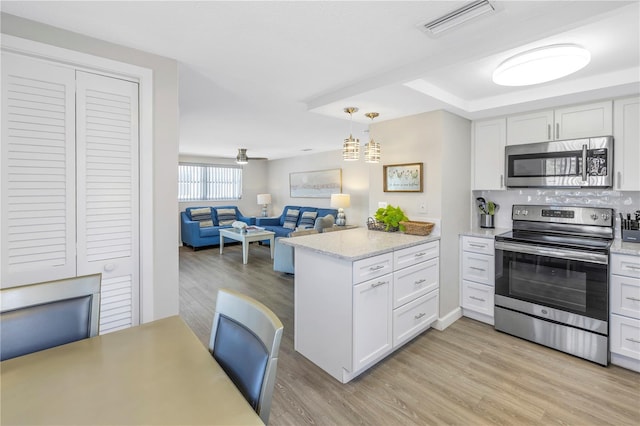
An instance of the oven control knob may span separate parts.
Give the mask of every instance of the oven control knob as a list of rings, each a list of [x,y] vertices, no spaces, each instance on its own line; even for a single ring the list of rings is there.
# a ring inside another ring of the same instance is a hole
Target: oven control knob
[[[590,215],[591,219],[595,221],[598,219],[598,215],[594,213]]]
[[[601,215],[601,218],[605,221],[606,221],[610,218],[608,214],[605,213]]]
[[[523,210],[522,213],[523,216],[527,216],[528,215],[528,211],[527,210]]]

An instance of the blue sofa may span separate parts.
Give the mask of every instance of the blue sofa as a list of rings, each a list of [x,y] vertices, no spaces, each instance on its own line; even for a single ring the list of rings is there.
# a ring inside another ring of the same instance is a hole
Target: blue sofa
[[[311,222],[309,228],[314,228],[315,219],[331,214],[334,218],[337,217],[337,209],[331,209],[311,207],[291,206],[284,206],[282,214],[278,217],[267,217],[269,218],[260,217],[256,218],[256,225],[264,228],[267,230],[275,232],[275,237],[286,237],[297,228],[300,227],[304,212],[317,212],[317,215],[313,222]],[[299,210],[299,214],[294,228],[286,228],[284,225],[288,210]]]
[[[255,217],[245,217],[236,206],[207,206],[205,207],[190,207],[181,212],[181,235],[182,243],[195,249],[206,246],[219,245],[220,241],[219,229],[224,228],[230,228],[232,225],[220,225],[218,216],[217,209],[235,209],[235,220],[244,222],[248,225],[255,225]],[[193,210],[197,210],[210,207],[211,211],[211,215],[209,219],[205,218],[212,221],[213,226],[201,226],[200,220],[203,219],[202,215],[195,218],[191,215]]]

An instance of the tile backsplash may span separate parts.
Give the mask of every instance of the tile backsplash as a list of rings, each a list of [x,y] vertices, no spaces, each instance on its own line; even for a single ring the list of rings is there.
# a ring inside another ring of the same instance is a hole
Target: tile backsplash
[[[500,206],[496,214],[495,223],[495,228],[512,228],[511,212],[513,204],[550,205],[583,206],[614,208],[616,215],[615,229],[616,238],[620,238],[620,225],[619,212],[633,214],[636,210],[640,210],[640,192],[632,191],[621,191],[590,189],[515,189],[500,191],[473,191],[473,206],[477,205],[474,198],[483,197],[488,201],[492,201]],[[474,207],[474,213],[471,225],[477,226],[479,221],[479,215]]]

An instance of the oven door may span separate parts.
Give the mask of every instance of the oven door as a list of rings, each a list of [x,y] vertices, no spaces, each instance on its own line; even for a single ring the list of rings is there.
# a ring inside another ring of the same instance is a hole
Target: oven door
[[[573,322],[560,318],[567,312],[602,321],[606,325],[608,318],[608,257],[607,253],[541,246],[508,241],[495,241],[495,252],[495,289],[496,299],[512,304],[504,307],[514,309],[520,306],[528,306],[525,302],[544,307],[548,307],[560,313],[557,318],[549,318],[561,322]],[[524,312],[535,315],[535,312]],[[606,327],[602,332],[607,333]]]

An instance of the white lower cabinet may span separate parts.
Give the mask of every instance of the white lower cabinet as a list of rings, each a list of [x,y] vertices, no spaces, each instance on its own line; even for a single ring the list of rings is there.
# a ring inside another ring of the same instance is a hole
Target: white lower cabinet
[[[428,328],[438,319],[439,293],[439,241],[432,241],[354,261],[350,261],[313,251],[296,248],[295,293],[294,311],[295,315],[294,346],[296,350],[342,383],[348,382]]]
[[[494,324],[494,300],[495,266],[494,243],[493,237],[487,238],[462,236],[460,241],[461,253],[461,302],[460,300],[463,315],[489,324]]]
[[[610,296],[610,341],[611,363],[640,372],[640,257],[620,254],[611,254]]]

